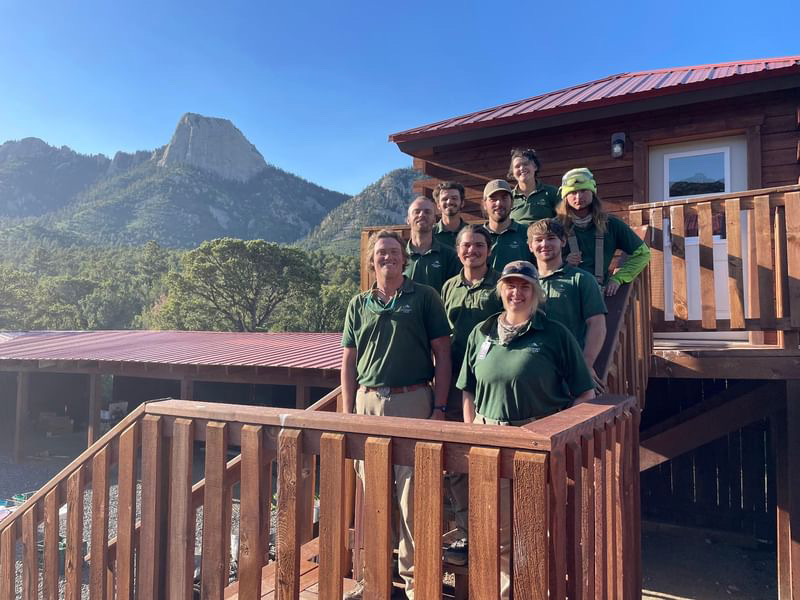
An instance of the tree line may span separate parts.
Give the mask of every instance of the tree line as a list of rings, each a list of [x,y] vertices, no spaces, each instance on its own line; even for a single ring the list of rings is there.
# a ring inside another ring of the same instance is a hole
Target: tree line
[[[0,330],[44,329],[63,330],[152,329],[241,331],[341,331],[347,302],[358,290],[358,261],[356,257],[316,251],[310,252],[261,240],[221,238],[205,242],[190,251],[167,249],[152,241],[141,247],[93,248],[32,243],[21,247],[4,247],[0,271]]]

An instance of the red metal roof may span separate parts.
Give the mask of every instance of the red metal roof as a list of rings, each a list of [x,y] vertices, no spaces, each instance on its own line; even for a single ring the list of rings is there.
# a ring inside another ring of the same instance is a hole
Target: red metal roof
[[[340,333],[253,333],[170,331],[132,331],[57,332],[52,330],[0,336],[0,360],[96,361],[171,364],[279,367],[302,369],[340,369],[342,353]]]
[[[745,81],[800,72],[800,56],[785,57],[663,69],[620,74],[533,97],[389,135],[389,141],[401,142],[526,120],[563,113],[616,104],[710,87],[735,84]]]

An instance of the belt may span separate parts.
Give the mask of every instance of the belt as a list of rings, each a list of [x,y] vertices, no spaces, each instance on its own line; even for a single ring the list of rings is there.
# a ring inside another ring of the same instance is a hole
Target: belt
[[[405,393],[417,390],[428,386],[428,383],[415,384],[415,385],[395,387],[390,387],[386,386],[382,387],[373,387],[361,386],[361,389],[368,392],[377,392],[381,395]]]

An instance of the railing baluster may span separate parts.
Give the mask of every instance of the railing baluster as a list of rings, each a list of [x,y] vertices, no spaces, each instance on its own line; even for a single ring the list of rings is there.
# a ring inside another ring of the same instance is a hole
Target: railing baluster
[[[701,324],[703,329],[716,330],[716,306],[715,302],[713,240],[712,206],[710,202],[705,202],[697,205],[699,236],[699,257],[701,304]]]
[[[57,600],[59,596],[58,580],[59,576],[59,517],[58,486],[46,494],[44,501],[44,543],[43,566],[43,599],[48,600]]]
[[[261,598],[261,578],[264,555],[263,549],[267,544],[268,538],[262,538],[262,517],[269,521],[269,514],[264,512],[263,505],[271,506],[271,496],[269,492],[261,497],[265,476],[265,470],[262,464],[263,452],[263,431],[262,426],[244,425],[241,432],[241,449],[242,453],[241,476],[239,567],[239,596],[243,598]]]
[[[167,572],[167,586],[169,598],[177,600],[191,598],[194,566],[194,546],[195,512],[192,508],[191,497],[194,431],[192,419],[177,418],[173,424],[171,470],[169,493],[169,522]]]
[[[571,441],[566,445],[567,473],[568,478],[567,493],[567,547],[568,569],[567,596],[571,599],[583,600],[581,581],[583,569],[581,551],[582,509],[583,480],[581,466],[581,453],[577,441]]]
[[[225,471],[228,441],[227,423],[209,422],[206,427],[205,468],[205,487],[204,491],[201,580],[201,594],[203,598],[214,598],[221,599],[227,579],[225,552],[229,544],[223,539],[226,529],[222,526],[225,514],[224,505]]]
[[[785,195],[785,211],[787,246],[787,262],[789,305],[791,324],[792,328],[800,328],[800,192],[792,192]]]
[[[745,329],[745,307],[744,302],[743,263],[741,236],[741,220],[742,216],[740,208],[741,202],[739,198],[725,200],[726,228],[726,234],[728,254],[728,287],[730,314],[730,329]]]
[[[548,463],[546,454],[517,451],[514,458],[513,507],[513,590],[515,600],[547,600],[549,591],[549,550],[548,546],[549,504],[547,484],[547,473]]]
[[[39,566],[36,546],[37,542],[36,504],[24,512],[22,519],[22,544],[23,548],[22,561],[22,596],[23,600],[36,600],[38,593]]]
[[[613,479],[615,496],[614,511],[615,537],[616,541],[614,548],[616,555],[615,563],[616,567],[615,590],[614,598],[625,598],[625,573],[628,568],[625,561],[626,535],[626,520],[627,514],[622,510],[625,503],[624,490],[624,456],[623,447],[625,443],[623,423],[621,419],[616,419],[614,424],[615,436],[615,443],[613,448],[614,458],[614,475]]]
[[[320,442],[320,513],[319,528],[320,550],[320,569],[319,592],[321,600],[341,600],[343,592],[343,578],[342,567],[345,548],[344,498],[345,482],[345,438],[344,434],[323,433]]]
[[[606,581],[608,576],[606,543],[608,527],[607,522],[606,494],[607,478],[605,466],[605,448],[606,444],[605,429],[601,427],[595,427],[593,433],[594,446],[593,450],[595,493],[594,499],[595,505],[595,539],[594,543],[595,567],[595,578],[594,587],[597,600],[608,600]]]
[[[670,206],[670,227],[672,258],[672,288],[674,312],[675,321],[688,321],[687,271],[686,273],[685,247],[684,206]]]
[[[108,544],[109,466],[109,447],[104,445],[94,456],[92,460],[92,493],[91,534],[90,585],[90,599],[95,600],[105,600],[106,594],[106,572],[108,568]]]
[[[16,532],[17,526],[15,522],[0,531],[0,600],[14,600],[15,596],[16,562]]]
[[[276,594],[277,600],[296,600],[299,596],[299,580],[300,550],[299,546],[300,530],[300,506],[301,496],[298,488],[301,478],[302,457],[301,452],[301,430],[282,429],[279,436],[278,467],[279,486],[278,495]]]
[[[594,475],[595,471],[594,460],[594,443],[591,436],[581,436],[580,445],[580,464],[582,480],[581,495],[581,518],[580,545],[582,561],[581,583],[581,592],[584,599],[595,600],[595,564],[596,556],[594,552],[595,532],[595,506]]]
[[[616,534],[616,514],[615,507],[617,502],[614,447],[616,443],[616,431],[612,423],[605,423],[604,469],[605,479],[605,493],[606,497],[605,506],[606,515],[605,519],[606,525],[605,545],[606,559],[606,597],[610,599],[616,599],[615,583],[617,567],[616,554],[616,545],[619,541]]]
[[[132,600],[134,589],[134,540],[136,509],[136,457],[139,435],[139,423],[134,423],[121,434],[119,447],[117,540],[115,553],[116,597],[121,600]]]
[[[67,532],[65,566],[65,577],[66,583],[65,600],[81,600],[81,588],[83,556],[84,478],[84,468],[82,464],[70,475],[67,485]]]
[[[470,536],[469,553],[469,597],[478,600],[493,600],[500,597],[500,542],[501,510],[510,508],[501,506],[500,477],[500,451],[496,449],[473,447],[469,453],[469,532]]]
[[[550,597],[559,600],[566,598],[567,551],[566,546],[566,500],[566,464],[565,451],[562,446],[551,450],[549,463],[550,471],[550,513],[551,517],[550,530]]]
[[[755,231],[756,241],[755,253],[757,265],[757,275],[755,279],[757,281],[759,314],[761,329],[769,328],[773,324],[775,317],[775,304],[773,258],[773,251],[771,235],[771,212],[769,206],[769,196],[756,196],[754,200]]]
[[[392,510],[391,498],[392,466],[392,456],[391,439],[370,437],[365,444],[364,476],[365,480],[365,528],[368,533],[365,537],[365,582],[369,597],[380,598],[389,598],[391,594],[391,545],[390,522]]]
[[[665,283],[664,278],[665,274],[664,255],[663,208],[658,207],[650,209],[651,253],[650,269],[651,275],[651,288],[652,304],[651,319],[655,328],[665,321]]]
[[[141,559],[137,561],[139,579],[136,586],[138,598],[157,598],[161,596],[161,579],[164,574],[161,566],[162,546],[165,542],[162,536],[163,521],[168,511],[165,505],[168,500],[164,492],[163,481],[167,468],[165,461],[169,453],[162,435],[163,422],[160,416],[147,415],[143,418],[142,435],[142,476],[141,525],[138,555]],[[153,557],[146,561],[143,557]]]
[[[415,597],[436,599],[441,598],[442,582],[441,535],[443,524],[443,444],[417,442],[415,449],[414,484],[414,500],[415,584]]]

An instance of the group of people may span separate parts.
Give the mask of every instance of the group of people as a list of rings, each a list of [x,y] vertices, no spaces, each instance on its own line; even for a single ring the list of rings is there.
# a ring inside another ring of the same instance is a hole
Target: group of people
[[[623,221],[604,212],[593,174],[586,167],[569,170],[557,189],[539,181],[540,161],[532,149],[513,149],[508,176],[517,182],[514,188],[501,178],[486,183],[481,204],[486,224],[469,223],[462,217],[465,189],[456,182],[442,182],[434,189],[434,200],[419,196],[408,206],[409,241],[389,229],[372,235],[365,256],[376,281],[371,289],[354,297],[348,306],[343,333],[342,391],[345,411],[359,414],[454,420],[470,423],[520,426],[591,398],[604,387],[593,367],[606,337],[604,293],[608,297],[637,276],[649,261],[649,249]],[[397,530],[398,570],[409,599],[413,600],[413,468],[398,465],[393,472],[399,515]],[[460,535],[445,551],[446,561],[465,565],[468,553],[468,484],[466,475],[447,474],[447,494]],[[501,598],[508,598],[510,586],[509,561],[511,536],[508,481],[501,483]],[[629,255],[623,266],[611,274],[608,268],[617,249]],[[344,597],[361,598],[361,585]],[[356,464],[360,477],[364,466]]]

